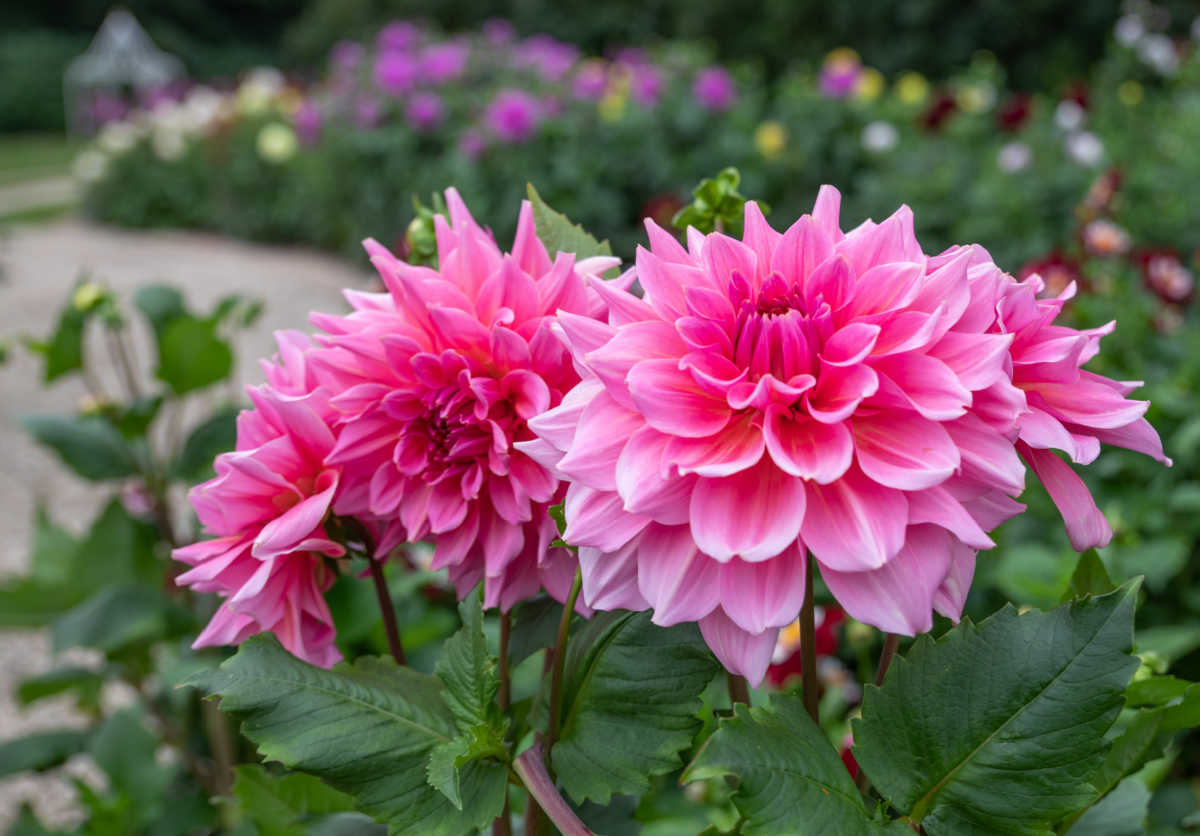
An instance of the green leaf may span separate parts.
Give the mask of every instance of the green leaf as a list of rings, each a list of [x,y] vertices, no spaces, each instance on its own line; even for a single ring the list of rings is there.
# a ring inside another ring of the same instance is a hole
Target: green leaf
[[[0,777],[26,771],[42,771],[59,765],[72,756],[85,750],[91,734],[89,730],[57,730],[26,735],[0,743]]]
[[[104,673],[81,667],[63,667],[21,681],[16,690],[17,699],[25,707],[39,700],[72,691],[78,692],[80,702],[92,705],[98,704],[99,692],[105,680]]]
[[[46,828],[39,820],[29,804],[25,801],[21,806],[18,815],[7,831],[6,836],[53,836],[64,831],[52,831]]]
[[[1162,726],[1164,711],[1160,709],[1137,712],[1133,719],[1125,729],[1114,738],[1099,768],[1089,778],[1089,783],[1095,788],[1094,801],[1113,789],[1123,777],[1134,772],[1147,762],[1160,754],[1166,741]]]
[[[130,439],[144,436],[155,418],[163,402],[161,395],[143,397],[133,401],[115,417],[115,423],[119,431],[125,438]]]
[[[237,654],[215,671],[202,672],[187,681],[208,694],[222,696],[222,709],[243,717],[242,733],[256,744],[264,757],[319,777],[355,798],[356,807],[390,826],[392,835],[459,836],[473,827],[426,779],[426,765],[432,748],[455,738],[453,716],[441,698],[442,684],[437,678],[397,666],[389,660],[370,657],[326,671],[300,661],[285,651],[272,636],[255,636],[243,643]],[[463,769],[464,808],[472,809],[486,768],[479,761]]]
[[[861,796],[843,762],[824,733],[810,720],[800,697],[776,694],[769,705],[752,708],[737,703],[733,717],[725,718],[685,771],[682,781],[688,782],[732,775],[738,780],[733,801],[744,820],[739,832],[748,836],[790,836],[797,833],[801,820],[807,833],[834,833],[846,836],[881,834],[889,831],[870,818]],[[901,824],[898,833],[907,830]]]
[[[136,584],[125,584],[106,587],[55,620],[51,627],[54,649],[58,652],[73,647],[92,647],[107,652],[113,652],[135,642],[153,639],[166,630],[166,606],[162,594],[158,589]]]
[[[1124,689],[1138,662],[1131,655],[1136,580],[1107,595],[1086,598],[1047,612],[1031,611],[1020,615],[1010,604],[977,626],[966,620],[936,641],[922,636],[905,657],[896,659],[882,688],[866,688],[861,719],[854,724],[855,757],[880,792],[898,810],[921,824],[930,836],[968,832],[1042,834],[1056,821],[1093,801],[1095,790],[1087,781],[1105,759],[1103,736],[1121,710]]]
[[[510,668],[514,668],[535,652],[549,647],[554,643],[562,612],[562,604],[547,595],[541,595],[517,604],[511,612],[511,630],[509,642],[509,658]]]
[[[89,314],[78,309],[73,304],[67,303],[61,310],[57,326],[54,333],[46,342],[38,344],[35,348],[45,357],[44,381],[50,383],[65,374],[82,369],[84,365],[84,331]]]
[[[159,739],[145,726],[145,716],[140,708],[134,707],[115,712],[96,730],[89,742],[88,752],[98,766],[106,773],[112,786],[122,794],[135,801],[139,807],[161,804],[167,787],[174,778],[173,771],[156,762],[155,753],[159,746]],[[138,811],[142,816],[152,811]]]
[[[259,836],[301,836],[306,832],[302,824],[309,816],[354,810],[353,799],[312,776],[301,773],[273,775],[261,765],[247,764],[236,767],[233,794],[239,801],[242,814],[257,826]]]
[[[437,746],[432,750],[426,769],[427,782],[444,795],[459,811],[463,808],[461,794],[459,767],[459,758],[465,758],[470,747],[470,741],[463,736]],[[463,765],[470,761],[464,760]]]
[[[495,700],[499,687],[497,659],[489,654],[486,637],[483,632],[481,603],[478,594],[470,594],[458,605],[463,627],[444,643],[435,671],[445,686],[443,697],[455,718],[456,727],[463,733],[479,724],[486,725],[496,720]]]
[[[150,323],[157,337],[161,338],[162,333],[168,323],[177,318],[187,316],[183,294],[175,287],[160,284],[143,286],[136,291],[133,297],[133,302]]]
[[[1164,710],[1163,730],[1168,731],[1175,731],[1200,727],[1200,684],[1192,684],[1177,702],[1167,705]]]
[[[1116,586],[1111,580],[1103,563],[1095,549],[1088,549],[1080,555],[1074,572],[1060,602],[1061,603],[1087,595],[1105,594],[1114,590]]]
[[[1070,836],[1139,836],[1146,832],[1145,823],[1149,813],[1150,791],[1140,779],[1131,776],[1122,781],[1114,790],[1086,811],[1066,832]]]
[[[535,225],[537,234],[552,259],[560,252],[575,254],[576,261],[595,256],[612,256],[612,250],[607,240],[599,241],[577,224],[573,224],[566,216],[550,208],[542,199],[531,183],[527,187],[527,196],[532,205]]]
[[[214,458],[219,454],[234,449],[236,442],[236,421],[239,410],[234,407],[226,407],[217,411],[195,427],[189,434],[172,468],[173,476],[188,482],[198,482],[212,475]]]
[[[1129,707],[1150,706],[1160,706],[1184,696],[1187,690],[1193,683],[1171,676],[1153,676],[1134,681],[1126,688],[1126,702]]]
[[[1200,624],[1178,624],[1139,629],[1137,635],[1137,648],[1139,652],[1153,652],[1164,658],[1170,664],[1200,648]]]
[[[598,614],[580,626],[568,644],[559,737],[550,756],[560,783],[577,802],[590,800],[607,805],[612,794],[642,794],[650,788],[650,777],[676,770],[681,764],[680,754],[689,748],[701,723],[697,716],[702,704],[701,693],[720,669],[693,622],[665,628],[651,624],[651,613],[610,612]]]
[[[228,344],[217,335],[215,323],[188,316],[176,318],[167,323],[160,335],[158,343],[159,365],[155,375],[168,384],[176,394],[184,394],[221,381],[229,375],[233,366],[233,354]]]
[[[113,425],[99,416],[27,415],[21,421],[26,430],[32,434],[37,442],[54,450],[65,464],[83,478],[95,481],[124,478],[137,472],[132,454],[125,439]]]

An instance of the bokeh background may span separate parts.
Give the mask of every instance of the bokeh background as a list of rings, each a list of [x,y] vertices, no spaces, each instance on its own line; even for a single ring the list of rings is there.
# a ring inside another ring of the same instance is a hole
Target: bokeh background
[[[199,661],[186,647],[212,602],[117,595],[170,587],[169,545],[197,536],[181,493],[208,473],[211,455],[231,445],[233,416],[276,328],[305,328],[308,310],[341,310],[340,288],[373,286],[359,242],[368,235],[415,259],[428,247],[415,201],[430,208],[433,193],[453,184],[505,244],[527,185],[631,259],[647,216],[667,226],[701,180],[735,166],[742,195],[763,201],[780,229],[809,208],[822,182],[842,189],[844,225],[910,204],[926,251],[977,241],[1014,275],[1041,274],[1053,293],[1077,283],[1067,314],[1078,328],[1119,321],[1091,368],[1118,379],[1141,380],[1173,469],[1126,451],[1106,450],[1084,475],[1116,533],[1100,557],[1114,581],[1145,575],[1137,641],[1147,669],[1200,678],[1200,333],[1193,292],[1200,251],[1200,10],[1194,2],[889,0],[867,4],[769,0],[749,6],[717,0],[620,0],[584,5],[538,0],[500,4],[471,0],[136,0],[117,10],[98,0],[0,6],[0,497],[6,510],[0,565],[0,831],[43,834],[42,825],[91,833],[199,833],[232,820],[206,804],[205,763],[187,761],[188,735],[213,720],[169,686]],[[997,550],[982,557],[968,609],[978,616],[1004,603],[1048,608],[1059,601],[1078,560],[1040,486],[1024,496],[1032,511],[1000,529]],[[1199,753],[1194,734],[1163,769],[1147,813],[1152,833],[1186,833],[1197,827]],[[427,592],[400,613],[409,647],[432,646],[455,622],[432,577],[416,576]],[[341,640],[381,649],[384,636],[359,616],[361,601],[334,591]],[[832,683],[862,652],[853,626],[831,618],[825,649]],[[694,823],[669,795],[643,817],[646,834],[695,833]],[[3,742],[43,728],[67,731],[35,753]],[[58,415],[59,424],[29,424],[29,413]],[[420,584],[397,577],[397,595]]]

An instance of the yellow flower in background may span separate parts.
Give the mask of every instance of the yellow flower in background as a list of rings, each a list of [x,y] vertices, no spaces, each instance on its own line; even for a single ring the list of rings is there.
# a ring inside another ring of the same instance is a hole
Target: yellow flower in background
[[[256,149],[260,157],[268,162],[278,164],[284,163],[294,156],[298,148],[298,141],[294,130],[289,126],[279,122],[273,122],[264,126],[259,132],[256,142]]]
[[[303,102],[304,98],[301,92],[295,87],[288,86],[282,89],[278,95],[276,103],[278,110],[283,113],[290,115],[295,113]]]
[[[1142,86],[1139,82],[1132,80],[1128,80],[1123,82],[1118,86],[1117,91],[1118,100],[1124,105],[1131,107],[1137,105],[1142,101],[1144,94],[1144,90]]]
[[[957,91],[956,102],[961,109],[968,113],[981,113],[987,110],[995,103],[995,90],[989,85],[978,83],[970,83],[964,85]]]
[[[848,47],[839,47],[831,51],[826,55],[824,63],[827,65],[851,65],[860,63],[860,57],[856,51]]]
[[[919,73],[910,71],[903,74],[897,79],[894,86],[895,94],[902,103],[909,105],[916,105],[921,103],[928,97],[930,90],[929,82]]]
[[[624,114],[627,100],[625,95],[619,90],[613,90],[602,97],[599,101],[597,107],[600,118],[608,122],[615,122],[620,120]]]
[[[882,94],[886,86],[886,81],[884,77],[878,70],[868,67],[863,70],[855,85],[854,94],[856,98],[866,101],[874,101]]]
[[[72,303],[75,309],[82,312],[88,311],[104,297],[104,290],[102,286],[94,282],[86,281],[78,285],[72,296]]]
[[[773,120],[766,120],[757,127],[754,134],[754,146],[765,159],[774,159],[785,149],[788,138],[787,130],[780,122]]]

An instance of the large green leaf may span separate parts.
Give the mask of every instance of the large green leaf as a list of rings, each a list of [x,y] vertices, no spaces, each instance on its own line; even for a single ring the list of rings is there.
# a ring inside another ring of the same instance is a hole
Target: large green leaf
[[[111,423],[99,416],[27,415],[22,420],[23,427],[33,435],[37,442],[54,450],[65,464],[83,478],[94,481],[123,478],[137,473],[135,461],[127,441]]]
[[[153,639],[163,633],[166,627],[166,601],[160,589],[138,584],[122,584],[104,588],[55,620],[52,626],[53,645],[57,652],[72,647],[92,647],[107,652],[113,652],[135,642]]]
[[[482,610],[478,595],[471,594],[458,606],[463,627],[443,644],[441,654],[436,666],[436,673],[445,686],[443,697],[454,716],[457,728],[464,732],[479,724],[487,724],[495,718],[495,700],[499,687],[497,659],[490,654],[482,627]]]
[[[546,248],[552,260],[558,252],[574,254],[577,261],[591,256],[612,256],[612,251],[608,240],[599,241],[577,224],[573,224],[566,216],[550,208],[542,199],[532,184],[527,184],[527,196],[532,205],[537,236]]]
[[[443,794],[426,783],[426,765],[431,749],[456,737],[453,716],[442,699],[442,684],[434,677],[396,666],[389,660],[370,657],[323,671],[288,654],[272,636],[256,636],[243,643],[238,653],[216,670],[199,673],[187,682],[222,698],[222,709],[243,717],[242,733],[257,745],[264,757],[321,778],[354,797],[358,808],[390,826],[392,835],[459,836],[473,827]],[[477,763],[464,767],[462,780],[464,807],[471,809],[483,767]]]
[[[852,778],[823,731],[809,718],[800,697],[776,695],[769,706],[751,708],[737,703],[733,717],[723,719],[718,730],[708,740],[684,773],[685,782],[734,775],[738,787],[732,799],[744,821],[738,832],[750,836],[793,836],[797,834],[838,834],[842,836],[871,836],[888,832],[885,826],[871,819]],[[909,832],[903,825],[896,825],[898,833]]]
[[[1104,594],[1113,591],[1116,587],[1110,578],[1104,564],[1095,549],[1088,549],[1080,555],[1068,586],[1062,597],[1062,602],[1085,595]]]
[[[301,773],[274,776],[259,764],[247,764],[236,767],[233,794],[239,801],[242,815],[257,826],[259,836],[305,836],[304,821],[311,816],[353,810],[353,799],[312,776]]]
[[[694,623],[665,628],[651,624],[651,613],[610,612],[598,614],[580,627],[569,643],[565,672],[560,733],[552,751],[552,763],[560,783],[577,802],[588,800],[607,804],[613,793],[640,794],[649,789],[651,777],[669,772],[681,766],[681,753],[689,748],[700,725],[701,693],[720,669]]]
[[[44,379],[48,384],[63,375],[84,368],[84,332],[88,315],[69,302],[61,310],[57,326],[53,335],[46,342],[37,342],[33,347],[45,357]]]
[[[1066,832],[1068,836],[1139,836],[1147,831],[1145,826],[1151,795],[1150,791],[1140,779],[1131,776],[1122,781],[1115,789],[1083,814]]]
[[[239,410],[235,407],[225,407],[213,413],[190,432],[173,465],[173,476],[189,482],[198,482],[212,475],[214,458],[219,454],[234,449],[236,442],[236,421]]]
[[[861,720],[855,722],[855,756],[873,783],[895,808],[920,823],[931,836],[977,832],[1004,834],[1043,834],[1058,819],[1091,803],[1097,791],[1088,781],[1106,757],[1103,737],[1121,709],[1124,688],[1138,663],[1130,653],[1137,582],[1132,582],[1105,596],[1086,598],[1047,612],[1031,611],[1020,615],[1010,604],[978,625],[965,621],[936,641],[922,636],[904,658],[896,659],[881,688],[867,687]]]
[[[171,320],[159,335],[158,344],[159,363],[156,375],[170,386],[176,394],[183,394],[216,383],[229,375],[233,366],[233,354],[228,344],[217,335],[215,322],[182,315]]]
[[[30,770],[39,771],[54,767],[86,748],[90,737],[90,732],[86,730],[57,730],[27,735],[0,743],[0,777]]]

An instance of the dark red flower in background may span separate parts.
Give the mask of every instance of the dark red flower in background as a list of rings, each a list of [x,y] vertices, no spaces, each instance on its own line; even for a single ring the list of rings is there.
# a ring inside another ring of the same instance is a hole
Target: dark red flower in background
[[[941,92],[933,98],[930,106],[920,118],[920,123],[927,131],[938,131],[956,110],[957,106],[955,99],[946,92]]]
[[[781,631],[772,662],[767,671],[767,679],[773,687],[783,687],[791,678],[800,676],[802,672],[802,655],[800,645],[800,629],[798,620]],[[833,655],[837,650],[840,625],[846,620],[845,612],[838,606],[817,607],[815,641],[817,658]]]
[[[1031,95],[1024,93],[1015,93],[1004,102],[997,111],[996,116],[999,127],[1006,132],[1015,133],[1027,122],[1032,114],[1033,101]]]
[[[1140,250],[1134,257],[1142,273],[1144,282],[1147,288],[1169,304],[1182,305],[1189,301],[1193,295],[1195,287],[1193,274],[1184,264],[1175,250],[1166,248]]]
[[[1060,250],[1055,250],[1045,256],[1027,263],[1018,273],[1018,280],[1023,281],[1029,276],[1036,273],[1041,276],[1046,286],[1043,295],[1047,298],[1055,298],[1073,281],[1083,285],[1083,280],[1079,264],[1076,260],[1067,256]]]

